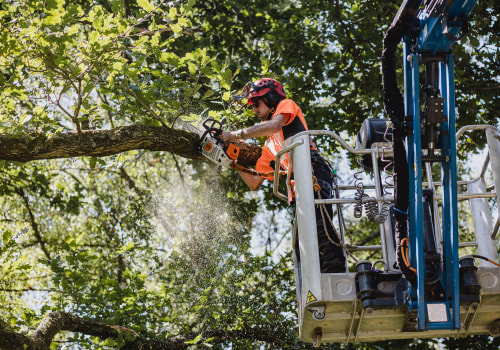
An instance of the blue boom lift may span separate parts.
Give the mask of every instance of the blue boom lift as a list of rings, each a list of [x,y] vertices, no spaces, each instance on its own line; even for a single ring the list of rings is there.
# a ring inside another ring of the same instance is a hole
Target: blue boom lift
[[[277,157],[289,151],[293,166],[296,198],[296,222],[293,243],[295,261],[300,335],[302,340],[319,346],[321,342],[352,342],[407,338],[457,337],[472,334],[500,335],[500,267],[498,260],[496,236],[500,223],[488,205],[495,200],[500,189],[500,138],[496,127],[484,125],[467,126],[456,132],[455,121],[454,71],[452,45],[468,32],[468,17],[477,0],[408,0],[403,2],[385,37],[382,58],[384,106],[389,119],[367,119],[358,134],[357,147],[351,146],[332,131],[310,131],[293,136]],[[310,165],[309,138],[316,135],[331,136],[349,152],[363,157],[362,163],[372,171],[373,185],[366,185],[357,176],[355,186],[336,183],[336,198],[329,200],[314,199]],[[336,273],[321,273],[314,215],[314,206],[332,202],[336,208],[338,233],[346,251],[382,250],[383,271],[367,260],[357,261],[356,272]],[[486,133],[488,149],[481,173],[477,179],[458,179],[456,148],[457,139],[469,130],[482,130]],[[364,208],[369,217],[380,224],[381,246],[362,247],[346,242],[348,231],[343,222],[344,212],[348,206],[354,206],[354,216],[359,218]],[[475,242],[459,242],[458,202],[469,201]],[[396,81],[396,50],[402,40],[403,44],[404,97],[399,91]],[[287,200],[287,196],[278,192],[280,177],[276,171],[274,187],[276,195]],[[476,249],[477,254],[459,257],[459,248]],[[393,184],[382,179],[388,168],[392,168]],[[440,166],[441,176],[437,175],[433,165]],[[479,267],[475,265],[476,258],[481,258]],[[485,185],[491,177],[493,185]],[[426,81],[420,81],[421,71]]]

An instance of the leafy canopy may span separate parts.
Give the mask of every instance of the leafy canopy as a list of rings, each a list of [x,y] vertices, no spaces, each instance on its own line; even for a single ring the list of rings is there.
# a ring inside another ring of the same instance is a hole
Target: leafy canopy
[[[267,191],[262,198],[249,196],[235,173],[223,172],[199,161],[189,161],[161,152],[134,151],[110,157],[41,161],[24,164],[2,161],[0,165],[0,201],[2,208],[0,255],[0,332],[30,333],[44,317],[55,311],[64,311],[103,323],[121,325],[133,331],[106,338],[80,333],[58,333],[50,347],[98,348],[160,344],[175,348],[308,348],[297,340],[294,285],[291,254],[273,255],[270,250],[252,253],[250,228],[261,227],[254,218],[262,206],[275,210],[281,208]],[[380,54],[383,35],[397,10],[399,2],[340,1],[264,1],[54,0],[2,1],[0,11],[0,134],[51,141],[62,133],[145,125],[178,127],[178,119],[197,121],[202,114],[226,120],[231,129],[255,123],[249,111],[236,115],[229,106],[231,92],[249,81],[266,75],[279,79],[305,112],[310,129],[329,129],[353,135],[366,117],[382,116],[381,95]],[[472,13],[470,33],[461,45],[454,45],[459,126],[474,123],[498,123],[499,99],[498,1],[480,1]],[[333,349],[419,349],[441,346],[437,340],[421,341],[392,341],[381,344],[329,345]],[[494,348],[499,342],[477,337],[442,342],[450,348]],[[362,222],[352,228],[357,235],[369,238],[373,230]],[[282,221],[261,231],[262,239],[267,239],[267,232],[281,232]],[[485,141],[473,135],[463,150],[478,146]],[[335,146],[324,142],[320,144],[324,153],[335,152]],[[281,237],[269,235],[271,247],[279,246]],[[12,348],[1,342],[0,348]]]

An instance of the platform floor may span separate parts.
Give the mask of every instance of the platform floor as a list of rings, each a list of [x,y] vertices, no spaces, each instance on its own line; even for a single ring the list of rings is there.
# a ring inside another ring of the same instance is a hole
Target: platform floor
[[[323,300],[314,302],[307,305],[300,328],[301,339],[305,342],[312,343],[315,329],[321,328],[321,342],[362,342],[381,341],[391,339],[418,338],[457,337],[471,335],[489,335],[491,323],[500,318],[500,268],[478,267],[477,275],[478,281],[481,286],[480,302],[478,306],[461,304],[460,314],[461,330],[440,330],[418,331],[416,324],[416,315],[409,314],[407,306],[399,308],[366,311],[361,307],[361,303],[356,296],[355,273],[335,274],[322,274],[322,284]],[[325,318],[321,320],[314,319],[311,309],[317,306],[326,306]]]

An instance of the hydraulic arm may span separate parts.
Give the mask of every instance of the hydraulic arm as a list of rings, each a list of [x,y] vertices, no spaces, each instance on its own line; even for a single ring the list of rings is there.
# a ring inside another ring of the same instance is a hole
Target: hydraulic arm
[[[405,276],[413,284],[409,292],[411,300],[409,304],[410,311],[418,310],[418,329],[460,329],[460,312],[458,241],[456,151],[454,68],[451,45],[465,35],[468,29],[468,15],[477,1],[471,0],[442,0],[426,1],[423,10],[418,11],[422,1],[404,1],[385,37],[382,59],[385,109],[393,123],[394,130],[395,207],[398,263]],[[442,206],[442,257],[435,250],[431,253],[424,246],[435,235],[434,228],[425,222],[425,202],[422,187],[422,164],[441,162],[443,195]],[[401,39],[405,42],[403,47],[405,88],[404,100],[396,85],[395,74],[395,50]],[[421,66],[425,72],[425,83],[420,82]],[[408,265],[403,258],[406,248],[409,256]],[[403,142],[406,138],[407,147],[405,155]],[[440,282],[436,283],[434,276],[440,276]],[[407,248],[401,242],[408,240]],[[428,283],[429,278],[435,283]]]

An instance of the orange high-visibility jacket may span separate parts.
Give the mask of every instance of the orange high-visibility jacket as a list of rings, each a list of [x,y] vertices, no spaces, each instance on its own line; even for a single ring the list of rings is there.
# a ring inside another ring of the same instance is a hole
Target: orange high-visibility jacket
[[[267,139],[263,148],[261,156],[257,161],[255,170],[259,172],[266,173],[273,171],[274,169],[277,153],[283,148],[284,140],[300,132],[308,130],[306,121],[300,108],[293,100],[287,99],[283,99],[278,105],[271,119],[280,114],[284,115],[287,119],[287,121],[279,132],[273,134]],[[285,154],[280,157],[280,166],[284,171],[288,170],[289,158],[288,154]],[[273,180],[274,176],[266,176],[266,179]]]

